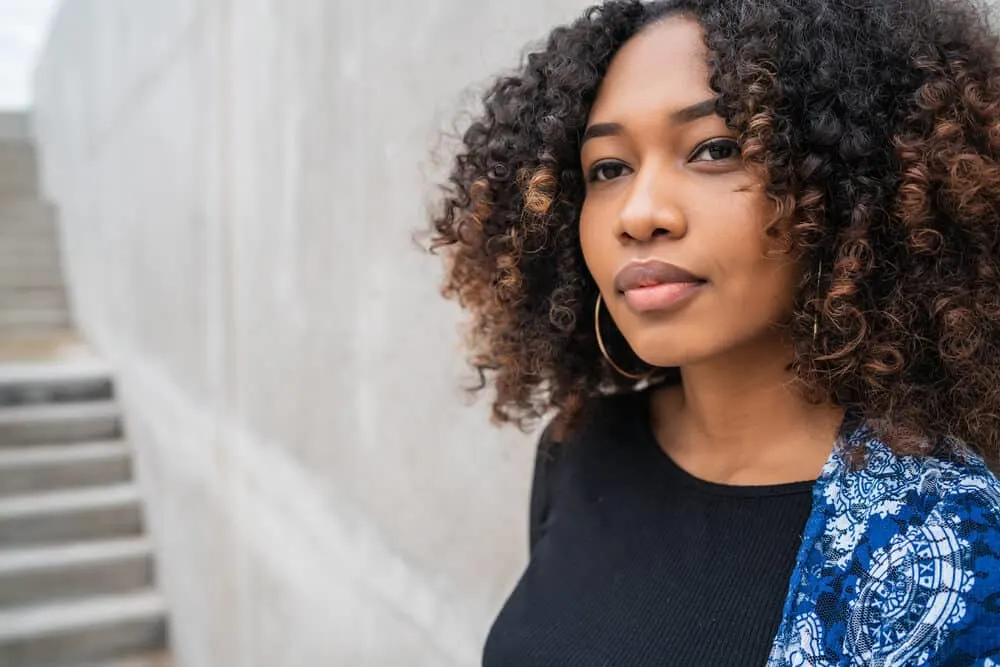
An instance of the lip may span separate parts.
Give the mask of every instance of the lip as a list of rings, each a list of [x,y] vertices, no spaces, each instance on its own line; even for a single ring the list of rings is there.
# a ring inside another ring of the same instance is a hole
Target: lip
[[[634,311],[641,312],[669,310],[679,305],[695,295],[706,282],[683,268],[658,260],[648,260],[639,262],[632,262],[627,265],[616,275],[614,283],[616,291],[622,294],[628,306]]]

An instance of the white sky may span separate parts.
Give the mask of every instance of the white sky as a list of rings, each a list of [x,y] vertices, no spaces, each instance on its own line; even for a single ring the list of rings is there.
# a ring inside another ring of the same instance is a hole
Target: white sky
[[[46,39],[49,23],[61,0],[0,0],[0,108],[24,108],[31,105],[31,79],[35,64]]]

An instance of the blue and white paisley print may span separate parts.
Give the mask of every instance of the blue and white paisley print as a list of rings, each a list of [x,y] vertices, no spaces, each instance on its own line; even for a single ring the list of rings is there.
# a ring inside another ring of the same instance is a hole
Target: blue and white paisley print
[[[780,626],[767,667],[903,666],[1000,667],[1000,482],[972,452],[951,462],[929,457],[899,457],[864,429],[860,429],[831,455],[815,488],[813,512],[807,524]],[[852,471],[843,455],[845,449],[864,446],[867,454],[865,466]]]

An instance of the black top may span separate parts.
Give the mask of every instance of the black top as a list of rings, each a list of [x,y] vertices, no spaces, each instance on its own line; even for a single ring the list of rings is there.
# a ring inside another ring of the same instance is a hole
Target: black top
[[[536,464],[532,491],[530,531],[531,556],[528,567],[492,627],[484,649],[483,667],[632,667],[765,665],[782,613],[790,577],[810,510],[812,482],[762,487],[724,486],[695,478],[675,465],[657,444],[650,428],[647,393],[603,399],[568,443],[548,445],[543,435]]]

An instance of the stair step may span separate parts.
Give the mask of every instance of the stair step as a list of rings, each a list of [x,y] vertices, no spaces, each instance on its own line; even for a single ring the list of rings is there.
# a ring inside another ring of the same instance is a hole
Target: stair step
[[[49,247],[13,247],[9,246],[0,250],[0,266],[6,272],[28,273],[33,274],[37,272],[60,272],[62,264],[59,248]],[[24,246],[28,244],[18,244]]]
[[[39,245],[58,243],[59,237],[56,224],[47,218],[47,214],[44,209],[40,209],[33,213],[24,212],[25,217],[21,218],[11,217],[5,218],[0,204],[0,243]],[[1,202],[4,197],[0,197]]]
[[[30,286],[10,285],[12,286],[0,286],[0,293],[4,294],[17,295],[29,294],[35,292],[61,293],[61,290],[55,290],[51,288]]]
[[[76,403],[32,405],[23,405],[0,407],[0,445],[43,444],[117,439],[120,434],[120,413],[118,405],[113,401],[88,401]]]
[[[92,541],[41,547],[0,550],[0,608],[56,600],[73,599],[86,596],[103,595],[132,591],[150,586],[153,580],[152,548],[148,538],[138,537],[124,539]]]
[[[53,311],[47,312],[40,311],[20,312],[8,312],[0,311],[0,332],[7,334],[22,334],[26,332],[36,332],[40,334],[47,331],[65,331],[71,329],[72,319],[67,311]]]
[[[71,446],[61,445],[33,445],[17,448],[0,448],[0,497],[88,487],[126,483],[131,477],[130,455],[127,445],[120,441],[75,444]]]
[[[14,327],[0,327],[0,340],[7,339],[41,338],[67,336],[73,332],[73,326],[69,325],[60,327],[56,326],[34,326],[23,325]]]
[[[33,132],[30,114],[19,111],[5,111],[0,113],[0,139],[10,140],[31,141]]]
[[[55,207],[50,203],[31,196],[20,197],[7,195],[0,199],[0,236],[18,223],[22,223],[33,229],[55,229]]]
[[[4,266],[29,264],[36,261],[43,261],[50,264],[54,260],[58,260],[60,255],[60,248],[55,238],[49,238],[39,235],[29,235],[17,236],[11,235],[6,243],[0,246],[0,259]]]
[[[7,272],[30,270],[49,270],[60,265],[61,253],[60,241],[57,236],[24,232],[15,234],[11,233],[0,235],[7,238],[0,238],[0,266]]]
[[[138,535],[143,530],[139,492],[134,484],[123,484],[89,489],[41,493],[0,498],[0,544],[22,546],[52,544],[69,541],[81,541]]]
[[[0,139],[0,192],[6,195],[33,196],[37,194],[37,173],[38,169],[35,150],[31,142],[22,140]]]
[[[94,663],[89,662],[85,665],[73,666],[76,667],[175,667],[173,660],[167,650],[159,650],[152,652],[147,652],[140,655],[132,655],[121,658],[115,658]]]
[[[58,287],[63,285],[63,279],[61,267],[57,265],[45,266],[30,265],[26,266],[14,266],[0,265],[0,287],[15,287],[19,288],[32,287]]]
[[[6,264],[10,262],[38,257],[45,259],[59,256],[60,247],[55,238],[37,234],[25,234],[21,235],[9,234],[0,247],[0,258]]]
[[[58,243],[59,237],[56,225],[45,217],[46,213],[40,209],[33,214],[25,214],[29,217],[19,218],[5,218],[0,205],[0,243],[10,244],[39,245]],[[0,201],[4,200],[0,196]]]
[[[99,362],[81,360],[77,362],[35,363],[14,363],[0,364],[0,406],[39,403],[60,403],[72,401],[87,401],[110,400],[113,396],[113,383],[109,367]]]
[[[63,276],[52,273],[48,275],[42,275],[27,273],[21,275],[6,272],[0,266],[0,291],[19,291],[53,289],[65,291],[66,287]]]
[[[164,647],[166,638],[165,606],[161,597],[152,590],[12,609],[0,613],[0,665],[12,667],[65,667]]]
[[[50,287],[37,289],[16,289],[12,288],[0,289],[0,311],[31,310],[43,310],[47,309],[68,310],[68,300],[64,290]]]
[[[28,252],[36,252],[47,249],[60,249],[59,238],[54,225],[39,223],[17,223],[9,221],[5,222],[0,217],[0,243],[6,251],[22,250]]]
[[[29,327],[34,329],[48,327],[65,329],[71,324],[71,318],[67,308],[43,308],[41,309],[20,309],[0,310],[0,328],[7,329],[15,329]]]

